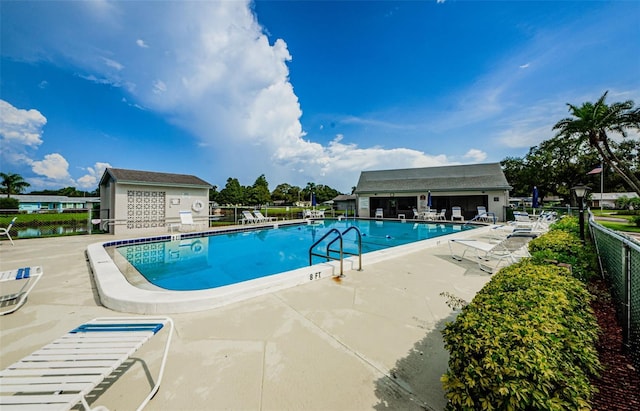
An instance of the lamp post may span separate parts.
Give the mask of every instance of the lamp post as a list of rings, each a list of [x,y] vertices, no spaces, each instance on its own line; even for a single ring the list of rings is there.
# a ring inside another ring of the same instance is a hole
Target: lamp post
[[[584,198],[587,192],[590,188],[581,183],[576,186],[571,188],[571,189],[575,194],[577,198],[579,209],[579,220],[580,238],[583,243],[585,239],[584,234]]]

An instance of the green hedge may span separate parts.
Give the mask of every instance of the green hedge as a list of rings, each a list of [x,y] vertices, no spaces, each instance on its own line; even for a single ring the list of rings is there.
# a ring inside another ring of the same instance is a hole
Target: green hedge
[[[591,298],[583,283],[571,276],[566,268],[550,265],[542,265],[527,260],[500,270],[492,279],[459,314],[455,322],[446,325],[443,334],[446,348],[450,351],[449,370],[441,379],[449,401],[447,410],[490,410],[494,409],[543,410],[589,409],[594,390],[588,378],[598,373],[599,363],[595,344],[598,332],[598,325],[589,304]]]
[[[528,245],[530,253],[534,261],[541,264],[547,262],[552,261],[571,265],[573,276],[585,282],[589,280],[594,274],[598,272],[597,256],[591,244],[582,242],[579,237],[578,219],[575,217],[564,217],[550,227],[550,231],[532,240]]]

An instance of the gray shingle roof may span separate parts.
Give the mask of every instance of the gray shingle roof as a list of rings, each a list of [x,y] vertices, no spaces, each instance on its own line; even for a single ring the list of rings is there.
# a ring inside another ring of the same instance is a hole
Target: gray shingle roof
[[[111,168],[107,168],[100,182],[101,186],[108,175],[115,181],[119,183],[131,183],[157,185],[186,186],[205,187],[212,188],[211,184],[195,176],[191,175],[167,173],[143,171]]]
[[[359,194],[366,193],[392,192],[457,191],[484,190],[508,190],[512,188],[507,181],[499,163],[488,163],[484,164],[477,164],[390,170],[362,171],[355,192]]]
[[[334,200],[332,201],[354,201],[356,200],[356,196],[355,195],[351,195],[341,194],[332,199]]]

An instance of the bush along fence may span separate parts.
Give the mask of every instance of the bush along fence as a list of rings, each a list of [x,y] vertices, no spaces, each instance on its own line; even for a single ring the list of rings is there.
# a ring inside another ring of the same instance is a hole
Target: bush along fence
[[[640,245],[632,240],[600,225],[590,215],[589,222],[590,232],[595,244],[603,278],[609,285],[616,310],[618,322],[622,328],[623,345],[630,356],[636,369],[640,369]]]
[[[441,378],[448,402],[447,410],[490,410],[495,409],[538,410],[590,409],[595,388],[591,385],[590,378],[598,375],[600,367],[596,345],[599,329],[596,319],[590,306],[591,296],[584,282],[596,273],[597,264],[577,235],[577,218],[565,217],[548,233],[531,241],[528,246],[533,257],[500,270],[460,313],[454,322],[447,324],[443,332],[445,346],[449,351],[449,370]]]

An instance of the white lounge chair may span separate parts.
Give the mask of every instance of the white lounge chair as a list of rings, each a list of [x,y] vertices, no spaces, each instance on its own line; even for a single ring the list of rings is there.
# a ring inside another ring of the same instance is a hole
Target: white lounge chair
[[[461,207],[457,206],[453,206],[452,209],[452,213],[451,220],[453,221],[458,219],[462,221],[464,221],[464,217],[462,214],[462,212]]]
[[[487,222],[493,222],[493,219],[488,213],[485,206],[477,206],[476,209],[477,209],[477,213],[475,217],[474,216],[474,220],[478,221]]]
[[[534,238],[548,231],[548,229],[528,228],[519,228],[512,225],[495,224],[490,227],[489,238],[495,242],[498,242],[503,240],[510,236],[529,237]]]
[[[377,208],[375,212],[375,217],[373,218],[384,218],[383,213],[383,209],[381,208]]]
[[[251,212],[247,210],[243,210],[242,212],[243,216],[244,217],[240,220],[241,224],[253,224],[259,222]]]
[[[190,231],[196,230],[197,226],[193,219],[193,215],[192,215],[191,211],[185,210],[181,210],[180,212],[179,210],[180,222],[180,226],[179,230],[184,232],[186,228],[187,229],[192,230]]]
[[[473,260],[478,262],[479,268],[484,271],[491,273],[495,272],[498,268],[501,262],[507,260],[511,263],[515,263],[520,258],[530,256],[527,246],[529,237],[509,236],[497,243],[492,243],[474,239],[453,239],[449,240],[449,247],[452,258],[459,261],[463,259],[468,251],[474,251]],[[462,253],[456,253],[454,245],[458,245],[463,248]]]
[[[277,220],[277,218],[273,217],[265,217],[260,211],[256,210],[253,213],[258,222],[269,222]]]
[[[548,230],[550,224],[557,220],[557,214],[549,212],[544,212],[537,216],[538,217],[528,215],[527,213],[519,212],[514,212],[514,220],[509,222],[510,225],[516,228],[523,229],[530,229],[536,231],[544,231]]]
[[[446,209],[441,209],[436,215],[435,220],[442,220],[442,221],[446,220]]]
[[[31,354],[0,372],[0,410],[68,410],[81,405],[86,410],[91,410],[86,396],[100,385],[99,391],[106,389],[103,383],[108,377],[115,378],[123,372],[121,366],[132,357],[137,350],[164,328],[169,328],[158,374],[155,383],[148,377],[153,386],[151,391],[136,410],[142,410],[159,389],[173,332],[173,321],[167,317],[123,317],[119,318],[98,318],[84,324]],[[104,406],[98,406],[94,410],[106,410]]]
[[[18,217],[14,217],[6,228],[0,227],[0,236],[5,235],[7,236],[10,241],[13,246],[14,244],[10,235],[10,230],[15,222],[17,218]]]
[[[35,286],[42,276],[43,270],[39,265],[32,267],[26,267],[8,271],[0,272],[0,306],[2,309],[0,315],[8,314],[17,310],[25,303],[30,292]]]

